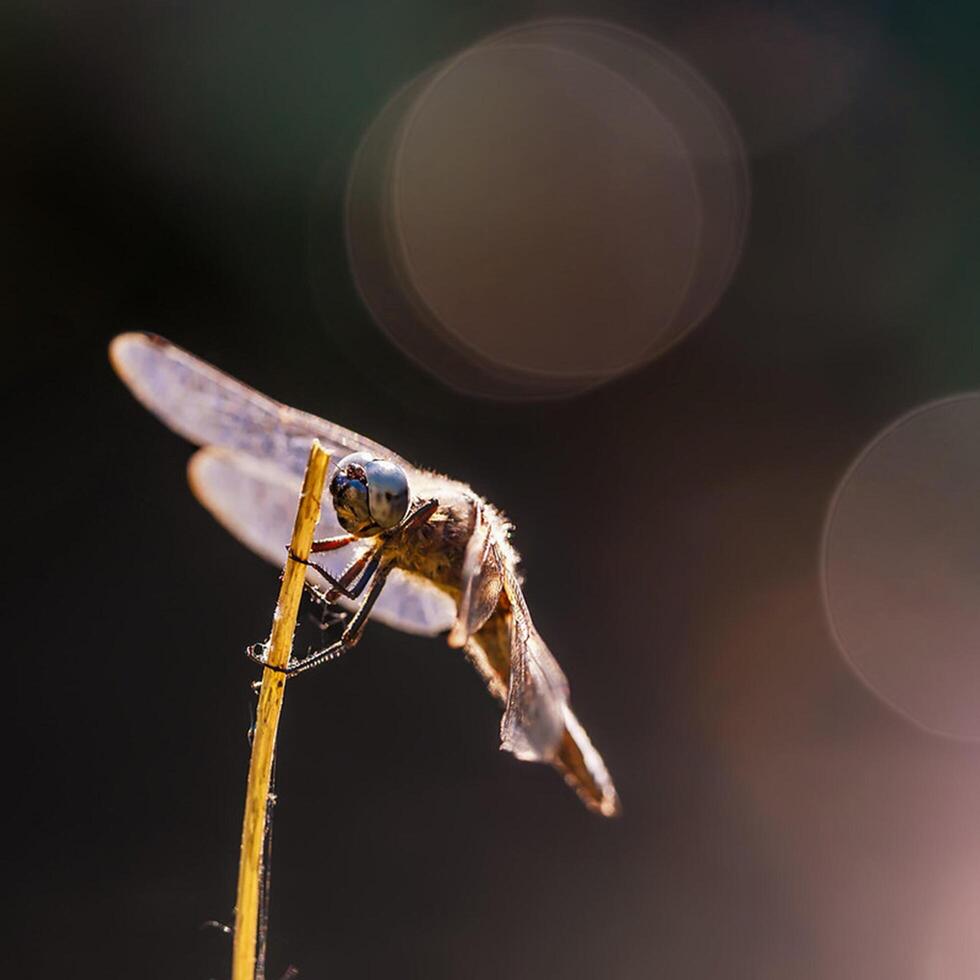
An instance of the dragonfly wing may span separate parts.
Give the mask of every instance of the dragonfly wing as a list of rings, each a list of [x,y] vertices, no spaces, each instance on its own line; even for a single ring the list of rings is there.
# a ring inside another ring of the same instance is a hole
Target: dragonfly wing
[[[190,484],[195,495],[223,526],[248,548],[278,567],[285,561],[285,543],[289,541],[302,481],[301,476],[244,453],[208,446],[193,455],[188,468]],[[455,618],[455,605],[451,598],[422,578],[394,569],[370,614],[372,618],[406,632],[423,635],[435,635],[451,628]],[[317,561],[338,578],[370,544],[366,541],[315,556]],[[344,533],[337,522],[329,496],[325,498],[315,536],[321,538]],[[308,580],[322,588],[324,582],[311,570]]]
[[[510,676],[505,712],[501,724],[501,748],[526,761],[553,761],[559,749],[565,729],[565,715],[569,698],[568,683],[559,665],[534,627],[516,576],[510,567],[504,570],[504,586],[511,608],[510,651]]]
[[[558,744],[549,757],[541,758],[540,752],[528,752],[518,757],[532,761],[547,761],[557,768],[589,809],[609,817],[619,812],[619,803],[615,788],[603,761],[568,705],[563,703],[561,713],[563,728]],[[491,694],[507,705],[510,691],[512,639],[509,626],[511,616],[499,616],[491,619],[478,633],[467,640],[465,650],[468,659],[483,677]],[[568,692],[563,692],[561,683],[556,681],[559,693],[549,702],[554,708]],[[549,715],[548,725],[556,724],[554,715]],[[523,741],[530,741],[530,736],[522,734]],[[511,744],[517,744],[516,737]],[[535,673],[533,666],[528,669]]]
[[[496,608],[503,585],[501,557],[496,546],[493,524],[482,503],[477,508],[476,522],[465,552],[462,573],[462,590],[456,620],[448,638],[449,645],[456,648],[464,646],[469,638],[481,628]]]
[[[197,445],[215,445],[239,451],[270,462],[291,473],[303,475],[312,439],[317,438],[331,453],[335,461],[351,452],[366,451],[402,466],[411,477],[417,470],[386,448],[346,428],[281,404],[249,387],[162,338],[150,334],[126,333],[115,338],[110,347],[110,358],[118,374],[141,403],[160,418],[167,426]]]

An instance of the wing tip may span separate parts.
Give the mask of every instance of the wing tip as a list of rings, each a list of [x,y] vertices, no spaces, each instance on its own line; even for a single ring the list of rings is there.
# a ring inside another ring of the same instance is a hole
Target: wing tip
[[[186,475],[189,487],[196,500],[224,527],[240,541],[241,538],[229,521],[213,491],[208,489],[207,472],[209,467],[216,462],[220,462],[221,453],[212,446],[206,446],[195,451],[186,462]]]
[[[158,335],[148,332],[130,331],[119,334],[112,339],[107,347],[110,364],[123,382],[136,394],[143,390],[139,377],[139,358],[150,350],[159,351],[172,347],[169,341]]]
[[[115,367],[125,361],[127,349],[132,350],[135,345],[143,347],[150,346],[159,348],[169,346],[169,342],[157,334],[141,331],[125,331],[113,337],[108,346],[110,360]]]
[[[186,468],[186,474],[189,486],[196,499],[206,507],[204,495],[204,479],[203,470],[214,457],[214,447],[202,447],[193,453],[187,461]]]

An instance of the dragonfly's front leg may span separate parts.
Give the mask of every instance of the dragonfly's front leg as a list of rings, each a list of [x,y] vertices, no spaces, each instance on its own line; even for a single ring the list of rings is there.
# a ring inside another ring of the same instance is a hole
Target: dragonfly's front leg
[[[334,604],[341,593],[350,598],[359,596],[375,571],[380,557],[380,547],[365,552],[346,569],[339,579],[335,579],[324,569],[315,563],[300,558],[290,551],[288,556],[296,561],[314,568],[335,586],[325,594],[308,582],[304,582],[304,587],[328,613],[336,608]],[[261,654],[255,651],[265,650],[266,644],[251,644],[246,649],[246,655],[255,662],[265,664]],[[322,632],[328,629],[344,618],[342,614],[331,622],[327,622],[324,616],[316,624]],[[361,578],[351,589],[347,587],[363,571]],[[370,563],[370,567],[364,572],[365,566]]]
[[[303,672],[330,661],[336,659],[352,648],[359,642],[372,608],[380,594],[392,566],[386,566],[374,575],[375,565],[373,581],[366,597],[348,623],[339,639],[321,650],[301,660],[292,662],[284,667],[269,665],[256,651],[256,647],[249,647],[246,651],[248,658],[268,669],[290,676]]]
[[[323,553],[339,549],[355,542],[357,539],[354,535],[346,534],[311,542],[310,553]]]
[[[357,599],[376,569],[384,546],[382,543],[372,551],[367,551],[355,561],[339,579],[333,576],[328,570],[318,563],[301,558],[290,551],[289,557],[314,569],[333,587],[325,598],[327,602],[334,602],[339,595],[349,599]],[[413,529],[427,522],[438,509],[438,500],[432,499],[420,504],[409,513],[398,528],[399,532]],[[321,553],[338,549],[358,540],[354,535],[343,535],[312,543],[311,553]],[[362,577],[356,585],[350,588],[350,583],[365,565],[367,567]]]
[[[288,555],[291,559],[316,570],[333,588],[325,595],[325,602],[334,603],[339,595],[349,599],[357,599],[376,570],[381,557],[381,547],[363,553],[343,574],[338,580],[326,569],[317,563],[301,558],[290,551]],[[350,584],[366,565],[366,569],[358,582],[351,587]]]
[[[426,523],[431,518],[438,508],[439,504],[438,500],[431,499],[419,505],[406,516],[399,529],[400,531],[411,530]]]

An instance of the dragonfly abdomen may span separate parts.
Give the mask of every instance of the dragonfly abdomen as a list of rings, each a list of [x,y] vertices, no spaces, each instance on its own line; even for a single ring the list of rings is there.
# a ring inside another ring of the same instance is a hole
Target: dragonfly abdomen
[[[589,809],[607,816],[616,815],[619,811],[619,801],[611,779],[602,760],[571,710],[566,705],[564,730],[551,763]],[[511,615],[505,595],[500,601],[495,611],[479,631],[466,643],[467,656],[483,677],[491,694],[506,704],[510,675],[510,639]]]

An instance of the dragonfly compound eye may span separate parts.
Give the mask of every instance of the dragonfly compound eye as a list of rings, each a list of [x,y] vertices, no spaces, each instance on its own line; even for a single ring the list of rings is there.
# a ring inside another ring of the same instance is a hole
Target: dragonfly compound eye
[[[338,521],[345,530],[356,535],[369,534],[397,526],[406,514],[409,503],[409,490],[407,476],[399,466],[383,460],[378,460],[366,453],[354,453],[342,459],[329,485]]]
[[[382,460],[375,460],[365,466],[367,481],[369,510],[372,518],[379,526],[386,529],[394,527],[400,523],[407,512],[409,504],[409,487],[407,477],[402,468],[390,462]]]
[[[338,521],[344,529],[353,534],[359,534],[374,523],[370,513],[365,465],[373,461],[369,454],[363,453],[356,453],[343,458],[338,465],[330,484],[330,491]]]

